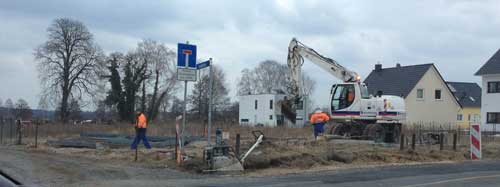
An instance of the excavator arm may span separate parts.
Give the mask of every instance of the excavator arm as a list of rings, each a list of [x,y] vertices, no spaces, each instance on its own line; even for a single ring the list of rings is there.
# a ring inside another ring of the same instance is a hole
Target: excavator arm
[[[313,49],[308,47],[297,40],[293,38],[290,43],[288,49],[288,53],[287,64],[290,69],[292,82],[293,83],[291,93],[295,99],[301,98],[303,94],[301,68],[304,61],[304,57],[312,62],[332,75],[340,79],[345,82],[356,82],[360,80],[360,76],[356,73],[347,69],[334,60],[323,56],[317,52]]]
[[[303,97],[304,89],[302,81],[302,74],[301,69],[304,62],[304,58],[306,58],[330,74],[340,79],[345,82],[360,82],[360,76],[356,73],[347,69],[334,60],[323,56],[314,50],[301,43],[297,40],[294,37],[290,42],[288,49],[288,54],[287,63],[291,73],[291,80],[292,84],[290,92],[291,98],[282,102],[281,106],[283,114],[295,124],[304,123],[307,119],[303,104],[304,100]]]

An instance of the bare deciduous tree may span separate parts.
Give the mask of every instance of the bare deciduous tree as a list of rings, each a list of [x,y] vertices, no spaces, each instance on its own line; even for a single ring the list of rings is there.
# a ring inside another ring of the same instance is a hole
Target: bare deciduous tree
[[[32,112],[31,108],[30,108],[28,103],[23,99],[18,99],[15,105],[14,113],[16,118],[25,119],[30,119],[32,116]]]
[[[179,81],[176,80],[176,76],[175,57],[176,53],[172,50],[171,50],[163,44],[152,40],[145,40],[138,44],[137,52],[140,58],[143,62],[148,64],[148,67],[151,74],[146,81],[148,89],[144,88],[143,95],[148,91],[147,104],[147,114],[149,120],[153,120],[157,117],[161,105],[178,87]],[[147,100],[145,96],[143,100]],[[142,104],[146,106],[146,103]]]
[[[255,94],[270,93],[274,93],[282,91],[288,94],[288,91],[291,87],[291,78],[289,69],[286,64],[281,64],[275,61],[271,60],[267,60],[262,62],[253,70],[245,69],[242,72],[242,76],[238,84],[238,94],[241,95]],[[315,84],[314,80],[310,79],[304,72],[302,78],[304,93],[311,95],[314,89]]]
[[[208,114],[209,88],[209,76],[208,72],[201,74],[199,80],[195,84],[192,93],[189,97],[190,102],[192,106],[193,111],[197,112],[200,119],[205,119],[207,112]],[[229,100],[228,93],[229,91],[226,85],[225,81],[225,74],[223,70],[218,66],[212,66],[213,75],[212,96],[213,112],[222,111],[230,105]]]
[[[13,101],[9,98],[5,101],[4,106],[6,108],[5,117],[10,118],[14,117],[14,105]]]
[[[84,24],[79,21],[66,18],[55,19],[48,29],[48,40],[39,47],[35,49],[35,58],[38,62],[38,70],[43,92],[42,97],[49,99],[55,104],[59,104],[59,118],[62,122],[66,122],[68,117],[68,107],[70,98],[81,98],[85,94],[92,96],[93,88],[98,77],[99,71],[103,69],[99,67],[103,55],[101,50],[95,42],[92,35]]]

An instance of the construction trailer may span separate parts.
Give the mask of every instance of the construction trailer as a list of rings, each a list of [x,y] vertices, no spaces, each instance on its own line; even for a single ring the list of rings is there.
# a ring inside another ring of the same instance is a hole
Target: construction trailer
[[[282,108],[280,103],[288,98],[286,95],[277,93],[278,94],[252,94],[239,96],[240,105],[239,103],[239,124],[242,125],[259,126],[272,127],[283,126],[290,127],[294,127],[294,123],[283,113]]]

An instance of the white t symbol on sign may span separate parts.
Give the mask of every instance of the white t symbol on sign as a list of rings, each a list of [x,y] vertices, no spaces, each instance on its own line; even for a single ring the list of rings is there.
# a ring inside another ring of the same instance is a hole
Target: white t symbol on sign
[[[188,64],[189,62],[189,55],[193,54],[192,53],[192,51],[190,50],[185,49],[181,52],[186,55],[185,62],[185,66],[186,68],[190,66]]]

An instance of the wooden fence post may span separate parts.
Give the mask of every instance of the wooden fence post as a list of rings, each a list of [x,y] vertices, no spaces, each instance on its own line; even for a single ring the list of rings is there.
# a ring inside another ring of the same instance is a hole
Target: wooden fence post
[[[416,134],[412,134],[412,143],[411,144],[412,150],[415,150],[416,138]]]
[[[240,153],[240,134],[238,134],[240,133],[236,134],[236,138],[235,153],[237,158],[239,159]]]
[[[400,150],[404,150],[404,137],[405,137],[403,133],[401,133],[400,140]]]
[[[18,119],[16,125],[17,123],[17,125],[16,129],[18,138],[17,143],[17,145],[21,145],[22,141],[22,134],[21,121],[22,120]]]
[[[444,142],[444,133],[441,132],[439,138],[440,142],[439,140],[440,144],[440,150],[443,150],[444,148],[444,144],[443,146]]]
[[[453,135],[453,150],[456,151],[457,149],[457,135],[456,131]]]
[[[35,148],[37,148],[38,142],[38,129],[39,121],[37,121],[39,120],[35,121]]]

